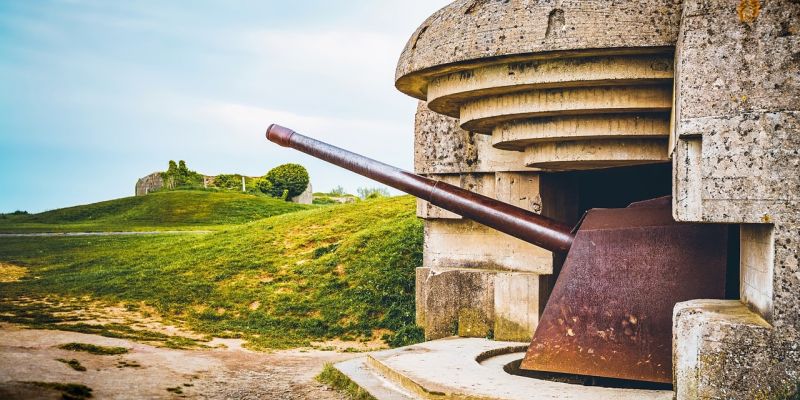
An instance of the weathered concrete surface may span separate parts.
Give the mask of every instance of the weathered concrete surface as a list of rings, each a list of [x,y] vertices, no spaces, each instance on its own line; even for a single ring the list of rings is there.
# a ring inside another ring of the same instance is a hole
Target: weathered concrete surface
[[[800,275],[798,267],[800,256],[800,88],[800,3],[791,1],[745,2],[739,13],[728,1],[685,0],[680,34],[677,42],[674,171],[674,213],[677,220],[728,223],[759,224],[742,228],[742,298],[752,310],[771,324],[770,328],[751,329],[750,325],[722,312],[702,312],[698,320],[685,313],[675,313],[676,328],[698,325],[675,337],[679,350],[710,335],[723,339],[698,346],[698,356],[678,365],[685,372],[676,376],[679,398],[717,398],[736,399],[773,398],[797,388],[800,377]]]
[[[376,371],[421,399],[496,399],[513,400],[524,399],[537,400],[541,399],[646,400],[671,400],[674,392],[666,391],[640,390],[582,386],[511,375],[504,371],[502,362],[492,362],[492,358],[506,359],[505,354],[509,352],[517,353],[519,360],[527,342],[504,342],[473,338],[448,338],[401,348],[372,353],[367,356],[367,364]]]
[[[489,134],[495,126],[508,121],[560,115],[625,113],[645,111],[650,112],[668,112],[671,108],[672,95],[670,86],[650,86],[636,87],[612,86],[610,87],[585,87],[545,89],[485,97],[465,103],[460,110],[460,124],[463,129]]]
[[[456,335],[470,337],[488,337],[492,329],[494,302],[494,271],[452,269],[433,271],[428,268],[418,268],[416,278],[417,293],[423,293],[416,298],[417,305],[418,325],[424,328],[426,340],[436,339]]]
[[[355,384],[375,398],[381,400],[414,400],[418,398],[398,384],[393,382],[378,371],[368,365],[366,361],[366,357],[361,357],[337,363],[333,367],[344,374]]]
[[[540,300],[543,292],[549,288],[549,282],[539,274],[478,269],[440,268],[436,270],[428,268],[417,268],[416,277],[416,323],[425,329],[426,339],[431,340],[456,335],[464,337],[490,337],[500,340],[530,340],[536,328],[543,304]]]
[[[506,171],[532,171],[524,166],[522,153],[499,150],[492,147],[491,138],[483,135],[465,131],[460,128],[457,119],[438,114],[428,109],[426,102],[418,102],[415,124],[414,168],[416,173],[425,174],[452,174]]]
[[[775,392],[770,392],[768,388],[757,389],[753,387],[755,376],[744,379],[730,379],[742,375],[742,369],[749,369],[765,362],[768,351],[762,338],[768,335],[771,328],[768,323],[737,300],[694,300],[677,304],[674,310],[673,349],[675,379],[677,383],[676,392],[678,399],[757,398],[775,398]],[[742,350],[729,354],[731,347],[738,347]],[[757,374],[773,374],[768,370]],[[741,397],[741,393],[751,393],[745,397]],[[774,375],[766,379],[775,379]],[[721,376],[729,379],[720,380]]]
[[[556,88],[607,86],[611,84],[623,86],[636,85],[671,84],[673,76],[673,58],[671,52],[664,54],[631,55],[546,59],[524,62],[516,62],[492,64],[432,78],[427,90],[427,100],[429,108],[441,114],[456,118],[460,116],[460,107],[467,101],[498,94]]]
[[[552,274],[552,252],[469,220],[444,220],[438,219],[425,221],[423,253],[423,266],[435,269],[451,267],[470,268],[482,268],[492,270],[505,270],[543,274]]]
[[[456,63],[466,64],[470,61],[485,63],[529,53],[540,53],[544,55],[565,50],[581,50],[591,54],[598,53],[598,49],[614,49],[613,53],[624,53],[632,48],[673,46],[678,31],[681,2],[673,0],[643,1],[547,1],[525,0],[498,1],[488,0],[457,0],[430,16],[411,37],[401,55],[396,72],[396,85],[399,90],[424,101],[427,88],[427,73],[439,74],[457,71]]]
[[[291,202],[302,204],[313,204],[313,192],[312,185],[309,183],[306,189],[300,195],[290,198]]]

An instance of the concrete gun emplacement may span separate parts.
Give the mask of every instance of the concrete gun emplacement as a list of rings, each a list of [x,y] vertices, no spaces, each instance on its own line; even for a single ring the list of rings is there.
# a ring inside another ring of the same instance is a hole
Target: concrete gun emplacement
[[[563,223],[471,191],[411,173],[324,143],[274,124],[267,129],[267,139],[285,147],[290,147],[423,199],[434,205],[553,252],[567,255],[520,368],[528,370],[666,383],[672,383],[672,309],[676,303],[693,299],[724,299],[727,258],[727,228],[722,225],[679,223],[673,221],[669,197],[633,203],[624,209],[590,209],[574,228]]]

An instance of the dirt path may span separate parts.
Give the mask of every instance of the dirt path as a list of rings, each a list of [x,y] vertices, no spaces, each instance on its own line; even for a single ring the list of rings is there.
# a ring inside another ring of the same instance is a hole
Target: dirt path
[[[213,349],[193,350],[177,350],[155,347],[130,341],[72,332],[28,329],[16,325],[0,324],[0,399],[61,398],[61,393],[21,382],[77,383],[91,387],[93,399],[166,399],[173,398],[228,399],[293,399],[342,400],[346,398],[313,380],[326,362],[338,362],[358,355],[314,350],[292,350],[269,353],[254,352],[241,348],[240,341],[215,339],[209,345],[223,345]],[[86,343],[104,346],[119,346],[129,348],[129,353],[118,355],[96,355],[59,349],[58,345],[71,342]],[[74,370],[69,365],[56,360],[60,358],[67,360],[76,359],[87,369],[83,372]]]

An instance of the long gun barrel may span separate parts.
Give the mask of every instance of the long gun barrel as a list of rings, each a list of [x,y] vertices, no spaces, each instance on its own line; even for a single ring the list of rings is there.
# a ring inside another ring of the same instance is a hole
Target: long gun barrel
[[[290,147],[315,157],[362,175],[429,202],[437,206],[553,252],[568,252],[574,239],[571,227],[560,222],[512,205],[439,181],[420,176],[348,151],[297,133],[290,129],[274,124],[267,129],[267,139],[284,147]]]

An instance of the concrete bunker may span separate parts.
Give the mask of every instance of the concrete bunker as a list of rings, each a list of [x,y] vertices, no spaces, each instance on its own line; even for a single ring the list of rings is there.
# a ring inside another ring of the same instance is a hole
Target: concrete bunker
[[[673,385],[669,398],[766,398],[790,395],[800,383],[800,283],[797,226],[800,214],[799,131],[800,67],[796,61],[799,28],[785,21],[800,21],[800,5],[784,1],[764,3],[746,16],[725,2],[562,2],[457,0],[428,18],[410,39],[398,62],[395,87],[420,101],[415,123],[415,172],[436,181],[448,183],[569,225],[577,224],[586,209],[615,208],[670,194],[662,221],[715,230],[713,234],[699,234],[696,239],[723,238],[716,243],[725,261],[712,279],[725,282],[713,296],[691,296],[669,307],[668,326],[659,325],[660,344],[668,343],[669,366],[659,365],[658,382]],[[417,215],[425,220],[424,264],[417,270],[417,319],[434,349],[438,339],[453,335],[527,342],[547,322],[551,325],[560,318],[542,318],[558,289],[565,258],[420,200]],[[695,270],[663,278],[676,289],[694,282]],[[685,262],[703,264],[710,251],[698,247],[694,253],[675,252]],[[641,315],[631,315],[622,330],[634,332]],[[620,367],[605,365],[604,376],[613,377]],[[566,346],[573,355],[593,349]],[[601,315],[591,308],[583,316]],[[441,343],[445,356],[452,346]],[[605,226],[589,221],[600,232]],[[610,394],[598,390],[596,399]]]

